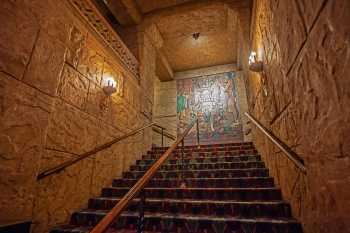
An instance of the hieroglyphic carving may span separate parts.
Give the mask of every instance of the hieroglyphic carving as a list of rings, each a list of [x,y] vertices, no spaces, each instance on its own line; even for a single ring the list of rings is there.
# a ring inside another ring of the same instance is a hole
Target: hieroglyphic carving
[[[139,71],[139,63],[135,57],[126,46],[118,35],[114,30],[99,12],[97,8],[93,4],[90,0],[70,0],[69,2],[73,5],[75,9],[77,9],[80,14],[89,24],[102,38],[107,44],[116,54],[121,60],[124,64],[136,77],[139,81],[140,76]]]
[[[77,67],[79,59],[80,59],[82,53],[82,49],[84,44],[86,40],[86,35],[80,31],[77,27],[72,27],[70,34],[68,46],[65,60],[75,68]]]
[[[58,95],[63,99],[69,103],[81,109],[85,107],[87,95],[88,95],[89,81],[89,80],[81,75],[68,65],[65,65],[62,76],[61,82],[59,86]]]

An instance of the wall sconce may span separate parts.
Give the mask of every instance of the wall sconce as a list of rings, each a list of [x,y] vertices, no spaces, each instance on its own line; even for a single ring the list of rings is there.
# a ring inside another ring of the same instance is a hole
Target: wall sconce
[[[262,72],[263,70],[263,62],[261,61],[257,61],[256,56],[256,52],[251,52],[249,58],[249,69],[254,72]]]
[[[110,96],[117,91],[117,83],[112,77],[109,77],[105,78],[104,82],[103,91],[104,91],[106,95]]]

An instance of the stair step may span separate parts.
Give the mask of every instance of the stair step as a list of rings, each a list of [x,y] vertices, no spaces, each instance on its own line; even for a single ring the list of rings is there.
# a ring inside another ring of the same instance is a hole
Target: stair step
[[[290,204],[282,200],[281,190],[274,186],[274,182],[252,143],[231,143],[227,144],[205,145],[199,148],[195,145],[185,147],[183,161],[181,148],[177,148],[149,182],[143,191],[146,197],[145,212],[144,233],[302,233],[301,224],[292,218]],[[115,179],[111,187],[103,188],[101,197],[91,198],[87,209],[72,214],[69,225],[55,227],[50,233],[89,233],[92,229],[121,199],[152,165],[169,147],[152,149],[132,166],[128,172],[123,172],[123,179]],[[136,196],[118,219],[111,226],[105,233],[135,233],[139,216],[138,207],[140,199]],[[187,188],[180,188],[183,179],[186,183]],[[184,162],[184,171],[182,166]]]
[[[232,216],[249,218],[274,217],[291,217],[291,211],[288,203],[281,201],[272,201],[268,202],[258,201],[248,202],[208,200],[178,199],[150,199],[146,198],[145,211],[152,213],[160,213],[158,212],[175,214],[180,213],[201,215],[228,216]],[[105,197],[98,198],[94,198],[89,200],[89,209],[108,210],[113,208],[121,198]],[[128,207],[128,211],[138,211],[139,199],[134,199]]]
[[[209,148],[226,147],[240,147],[240,146],[244,147],[249,146],[253,146],[253,143],[251,142],[240,142],[236,143],[228,143],[214,144],[200,145],[200,148]],[[187,149],[197,149],[198,147],[198,145],[185,145],[184,148]],[[151,149],[154,150],[165,150],[169,148],[170,147],[155,147]]]
[[[206,177],[211,178],[221,178],[244,177],[265,177],[269,176],[268,169],[264,168],[250,168],[248,169],[229,169],[211,170],[205,169],[207,170],[185,170],[159,171],[155,174],[153,178],[181,178],[183,174],[184,178],[195,178],[199,177],[204,178]],[[123,178],[140,179],[146,171],[130,171],[128,172],[123,172]]]
[[[265,167],[264,162],[258,161],[247,161],[243,162],[229,162],[207,163],[193,163],[175,164],[168,164],[162,165],[159,171],[165,170],[169,171],[170,170],[180,170],[183,168],[187,170],[193,170],[214,169],[233,169],[254,168],[263,168]],[[150,165],[133,165],[130,167],[130,171],[143,171],[147,170],[152,166]]]
[[[190,152],[185,152],[183,156],[186,158],[197,157],[212,157],[217,156],[215,157],[226,156],[237,156],[252,155],[256,155],[258,154],[256,150],[242,151],[235,151],[231,150],[229,151],[221,151],[213,152],[215,151],[201,152],[194,152],[188,151]],[[166,152],[159,152],[161,153],[155,152],[153,152],[142,156],[142,159],[156,159],[158,158]],[[171,152],[171,157],[177,158],[181,158],[182,154],[181,152]]]
[[[65,226],[60,226],[56,227],[49,232],[52,233],[89,233],[92,229],[94,227],[88,226],[88,227],[73,225],[63,225]],[[137,233],[137,231],[132,229],[118,229],[110,228],[104,233]],[[143,233],[165,233],[163,232],[147,231],[143,231]]]
[[[272,188],[183,188],[145,188],[144,191],[147,198],[162,198],[181,199],[216,200],[226,200],[249,201],[256,201],[260,200],[264,201],[281,200],[281,193],[279,189],[271,187]],[[126,194],[130,189],[126,187],[109,187],[107,188],[103,188],[102,193],[102,197],[121,197]]]
[[[184,161],[186,163],[203,163],[203,162],[207,163],[212,162],[210,163],[225,162],[234,162],[255,161],[261,161],[261,159],[260,155],[237,155],[233,156],[221,156],[201,157],[197,157],[185,158]],[[146,164],[150,164],[154,163],[157,159],[145,159],[141,160],[137,160],[136,163],[137,165]],[[179,164],[182,162],[181,158],[175,158],[171,157],[164,163],[167,164]]]
[[[233,188],[237,187],[246,188],[273,187],[274,183],[273,178],[269,177],[238,177],[236,178],[187,178],[186,181],[187,187],[210,188],[210,187],[215,188],[213,187],[229,188],[229,187]],[[179,187],[182,182],[182,179],[151,179],[147,185],[147,187]],[[138,180],[136,179],[117,179],[113,181],[113,187],[130,187],[134,185]]]
[[[209,233],[224,232],[221,229],[227,228],[225,232],[245,232],[264,233],[269,232],[290,233],[288,232],[298,233],[302,232],[300,224],[294,218],[247,218],[224,216],[214,216],[216,217],[201,215],[179,214],[147,213],[146,211],[145,216],[145,230],[163,232],[181,232],[192,233],[205,232]],[[75,213],[72,215],[71,224],[77,225],[94,226],[105,216],[106,211],[100,210],[86,210]],[[125,211],[111,227],[118,229],[125,228],[135,230],[138,218],[138,212],[127,212]]]
[[[187,151],[198,152],[218,151],[222,151],[226,150],[226,151],[230,150],[234,151],[245,150],[255,150],[255,147],[251,145],[236,146],[234,145],[225,145],[223,146],[207,147],[201,146],[199,149],[197,146],[193,147],[184,147],[184,151],[189,152]],[[168,151],[169,147],[163,148],[159,147],[161,148],[154,148],[150,151],[147,153],[155,153],[153,152],[160,153],[164,153],[167,149]],[[181,145],[174,150],[176,152],[182,152],[182,150]]]

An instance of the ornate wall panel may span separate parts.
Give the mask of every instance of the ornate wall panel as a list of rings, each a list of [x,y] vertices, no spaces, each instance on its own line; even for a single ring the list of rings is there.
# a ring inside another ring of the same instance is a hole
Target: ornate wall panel
[[[79,13],[107,44],[115,53],[120,59],[130,72],[134,74],[138,79],[140,78],[139,69],[139,63],[132,53],[129,50],[118,35],[105,19],[99,12],[98,10],[90,0],[69,0],[70,2]]]
[[[178,128],[178,134],[180,134],[186,127],[189,122],[197,115],[199,119],[200,139],[202,144],[232,142],[243,140],[243,134],[242,125],[240,121],[240,113],[237,86],[234,72],[229,72],[225,73],[180,80],[177,81],[177,106]],[[186,140],[186,142],[191,144],[196,142],[196,130],[192,130]]]

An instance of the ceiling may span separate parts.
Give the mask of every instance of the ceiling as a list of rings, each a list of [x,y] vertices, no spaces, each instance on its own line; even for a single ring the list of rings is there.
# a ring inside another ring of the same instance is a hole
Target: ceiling
[[[237,15],[238,9],[250,7],[251,0],[122,0],[116,2],[127,2],[125,9],[118,7],[115,0],[108,0],[114,7],[120,9],[115,14],[123,27],[129,27],[132,20],[136,25],[145,21],[150,22],[156,26],[164,42],[160,50],[163,55],[162,60],[166,59],[173,72],[176,72],[218,65],[233,63],[237,63]],[[197,41],[192,37],[193,33],[201,33]],[[124,14],[130,11],[134,13],[126,20]],[[139,13],[135,15],[135,8]],[[140,17],[142,21],[139,21]],[[122,23],[123,19],[125,23]]]
[[[148,13],[152,11],[166,8],[189,2],[194,0],[135,0],[138,6],[142,13]]]
[[[209,66],[218,65],[236,62],[237,46],[237,42],[235,33],[237,24],[237,18],[235,12],[227,7],[227,5],[223,3],[212,1],[212,3],[178,7],[169,11],[164,11],[156,15],[149,16],[156,25],[163,38],[164,42],[163,50],[168,61],[174,72],[205,67]],[[191,36],[196,32],[200,33],[200,37],[196,40]]]

